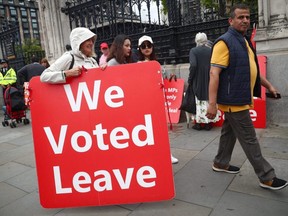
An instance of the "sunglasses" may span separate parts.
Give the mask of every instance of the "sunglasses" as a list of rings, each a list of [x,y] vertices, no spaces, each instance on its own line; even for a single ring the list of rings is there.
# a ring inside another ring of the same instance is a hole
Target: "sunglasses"
[[[140,47],[142,49],[144,49],[148,48],[149,49],[153,47],[154,46],[150,43],[148,44],[141,44]]]

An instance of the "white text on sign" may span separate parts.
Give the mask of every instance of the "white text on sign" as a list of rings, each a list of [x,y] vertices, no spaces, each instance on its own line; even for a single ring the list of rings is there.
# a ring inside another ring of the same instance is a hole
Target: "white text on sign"
[[[64,154],[68,148],[73,149],[76,153],[84,154],[93,148],[97,148],[98,151],[108,151],[113,148],[118,150],[128,148],[132,145],[141,148],[155,145],[154,139],[152,114],[144,114],[144,122],[137,124],[130,130],[122,126],[116,127],[109,130],[100,122],[95,125],[95,129],[88,131],[83,130],[71,131],[69,125],[61,125],[56,129],[49,126],[43,128],[52,150],[55,155],[59,155]],[[93,189],[99,192],[113,190],[112,177],[116,180],[121,189],[125,190],[130,188],[131,181],[134,179],[140,187],[146,188],[155,187],[157,174],[154,168],[145,164],[137,170],[132,166],[123,170],[117,169],[109,170],[98,170],[93,173],[89,173],[84,171],[80,171],[75,173],[71,181],[71,186],[63,185],[63,181],[67,182],[66,176],[61,174],[66,172],[62,171],[60,166],[54,165],[53,171],[56,194],[71,194],[73,190],[83,194],[89,192]],[[75,98],[69,84],[63,86],[68,101],[72,112],[77,112],[81,111],[82,99],[85,98],[89,110],[97,110],[98,106],[98,102],[102,95],[100,94],[101,80],[95,80],[93,90],[91,94],[85,82],[79,83]],[[102,99],[109,108],[115,109],[124,106],[124,90],[118,86],[111,86],[104,91]],[[58,138],[55,134],[59,134]],[[82,141],[80,145],[79,140]],[[125,177],[123,173],[126,173]],[[140,137],[140,132],[142,136]]]

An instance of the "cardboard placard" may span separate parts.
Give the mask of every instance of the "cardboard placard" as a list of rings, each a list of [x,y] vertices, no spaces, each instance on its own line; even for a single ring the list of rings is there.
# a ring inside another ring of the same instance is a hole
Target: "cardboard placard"
[[[68,78],[66,84],[53,84],[41,83],[38,77],[34,77],[30,82],[30,102],[33,134],[40,199],[42,207],[53,208],[112,205],[167,200],[175,197],[173,175],[171,162],[169,140],[163,94],[161,69],[158,62],[148,62],[107,67],[104,71],[97,69],[91,69],[76,78]]]
[[[184,79],[180,79],[174,80],[175,79],[168,80],[170,79],[164,79],[165,99],[165,103],[167,119],[167,121],[169,124],[171,119],[171,123],[177,123],[179,122],[181,110],[178,109],[180,108],[182,101],[183,97],[184,85]],[[168,112],[169,114],[171,116],[168,116]]]

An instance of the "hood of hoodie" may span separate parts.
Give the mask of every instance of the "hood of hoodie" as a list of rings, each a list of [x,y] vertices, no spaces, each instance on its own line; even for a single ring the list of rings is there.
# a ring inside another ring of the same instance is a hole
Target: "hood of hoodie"
[[[80,45],[85,41],[93,37],[96,42],[97,35],[88,29],[83,27],[77,27],[72,30],[70,34],[70,42],[73,52],[74,53],[80,55],[81,55],[80,49]]]

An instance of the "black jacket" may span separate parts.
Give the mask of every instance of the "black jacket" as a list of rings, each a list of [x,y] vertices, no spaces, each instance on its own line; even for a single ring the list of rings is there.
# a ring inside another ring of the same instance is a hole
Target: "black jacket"
[[[228,31],[217,39],[214,44],[221,40],[225,42],[229,50],[229,64],[227,68],[223,69],[220,75],[219,80],[219,84],[217,98],[217,103],[227,105],[246,105],[251,104],[252,99],[251,96],[250,66],[248,52],[245,40],[242,34],[241,34],[231,27],[229,27]],[[249,40],[250,39],[245,38],[248,42],[250,47],[254,52],[255,60],[257,67],[257,73],[256,82],[253,90],[254,94],[253,95],[257,97],[261,97],[261,83],[260,78],[259,67],[256,54]]]
[[[24,82],[28,82],[30,81],[32,77],[36,76],[40,76],[42,73],[46,68],[42,65],[38,63],[35,62],[27,65],[20,69],[17,74],[17,83],[19,86],[23,86]]]
[[[208,100],[208,94],[210,66],[211,50],[211,48],[204,46],[199,46],[191,49],[189,55],[190,68],[189,69],[190,73],[189,74],[188,84],[192,85],[194,93],[199,100]]]

